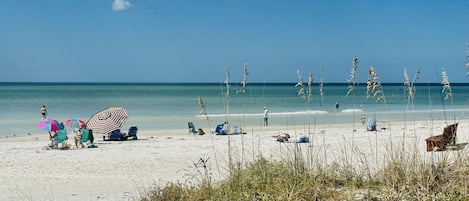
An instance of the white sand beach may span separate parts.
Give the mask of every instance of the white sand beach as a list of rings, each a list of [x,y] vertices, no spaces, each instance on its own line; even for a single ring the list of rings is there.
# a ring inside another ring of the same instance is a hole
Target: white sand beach
[[[186,130],[138,130],[139,140],[121,141],[102,141],[101,136],[95,136],[97,148],[72,148],[68,150],[48,150],[44,148],[49,141],[47,135],[39,133],[27,136],[11,136],[0,140],[1,169],[0,184],[0,200],[114,200],[137,200],[140,194],[150,189],[153,184],[164,185],[168,182],[196,182],[198,174],[193,166],[200,158],[208,160],[208,164],[214,178],[218,180],[224,178],[228,161],[228,138],[230,142],[234,161],[250,161],[261,155],[270,160],[291,158],[295,147],[307,152],[312,151],[328,162],[342,159],[345,150],[351,150],[356,147],[357,158],[366,157],[368,165],[382,166],[391,150],[396,151],[403,139],[406,143],[405,151],[414,152],[415,147],[424,158],[437,158],[442,155],[454,155],[465,152],[467,148],[461,151],[425,152],[425,137],[441,134],[445,125],[444,121],[424,121],[410,122],[378,122],[378,132],[369,132],[360,124],[332,124],[311,126],[310,143],[279,143],[272,136],[285,132],[292,136],[290,141],[310,130],[304,126],[291,127],[279,126],[244,128],[246,135],[219,136],[208,134],[201,136],[188,135]],[[467,142],[468,120],[459,121],[457,144]],[[357,165],[363,162],[357,160]],[[357,132],[352,132],[354,127]]]

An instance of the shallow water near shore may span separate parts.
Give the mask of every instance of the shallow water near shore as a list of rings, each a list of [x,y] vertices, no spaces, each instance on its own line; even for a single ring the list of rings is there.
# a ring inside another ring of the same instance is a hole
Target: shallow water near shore
[[[361,122],[364,118],[373,117],[381,121],[432,120],[442,120],[455,121],[468,117],[467,94],[469,94],[469,84],[457,84],[452,86],[453,100],[444,100],[441,84],[417,84],[417,92],[412,104],[408,104],[407,93],[402,84],[382,84],[386,102],[377,103],[373,98],[367,98],[364,85],[357,85],[353,94],[346,96],[348,84],[324,84],[322,98],[319,94],[320,87],[316,84],[312,87],[313,95],[311,103],[307,105],[298,94],[299,88],[294,87],[294,83],[257,83],[248,85],[245,93],[240,93],[241,86],[233,84],[230,89],[229,99],[225,99],[226,87],[223,83],[186,83],[182,84],[168,83],[0,83],[0,137],[42,134],[47,133],[36,126],[41,120],[39,109],[42,105],[46,105],[49,118],[64,121],[69,118],[78,118],[87,121],[89,117],[98,111],[108,107],[124,107],[130,117],[122,130],[127,130],[131,126],[137,126],[142,130],[186,129],[188,121],[194,121],[197,127],[208,129],[228,119],[230,123],[243,126],[261,126],[264,105],[268,107],[270,112],[269,125],[282,126]],[[198,104],[198,97],[203,98],[208,116],[200,116],[201,109]],[[340,103],[339,109],[334,108],[336,103]]]

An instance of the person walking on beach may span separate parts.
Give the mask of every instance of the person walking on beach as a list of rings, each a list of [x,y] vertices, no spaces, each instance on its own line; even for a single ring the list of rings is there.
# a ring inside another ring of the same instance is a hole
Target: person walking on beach
[[[268,111],[267,107],[264,107],[264,117],[263,115],[264,122],[264,126],[268,126],[268,115],[269,111]]]
[[[42,116],[42,120],[46,119],[47,117],[47,110],[45,105],[44,104],[40,110],[41,116]]]

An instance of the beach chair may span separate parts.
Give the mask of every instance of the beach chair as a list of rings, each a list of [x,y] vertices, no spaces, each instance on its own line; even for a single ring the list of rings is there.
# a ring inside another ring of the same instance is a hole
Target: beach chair
[[[226,127],[227,123],[228,122],[223,122],[225,123],[219,124],[216,126],[214,134],[219,135],[226,135],[228,134],[225,127]]]
[[[377,131],[376,120],[375,118],[368,118],[367,121],[367,131]]]
[[[108,140],[113,141],[118,141],[125,140],[126,138],[125,139],[120,130],[120,129],[117,129],[113,131],[109,134]]]
[[[94,137],[92,131],[93,130],[87,129],[82,129],[82,136],[80,140],[80,144],[84,146],[89,144],[88,143],[89,141],[91,145],[92,144],[94,143]]]
[[[128,139],[130,138],[132,140],[136,140],[138,139],[137,134],[137,130],[139,129],[135,126],[131,126],[133,127],[130,127],[126,137]]]
[[[188,122],[188,130],[189,130],[188,134],[195,134],[193,135],[198,134],[197,130],[196,130],[194,125],[193,122]]]
[[[442,134],[440,135],[430,137],[426,139],[426,150],[429,152],[434,150],[441,151],[446,150],[447,145],[455,145],[456,143],[456,136],[458,123],[454,123],[456,124],[452,124],[445,127]]]
[[[67,131],[64,129],[60,130],[58,130],[56,136],[54,140],[54,148],[58,148],[63,149],[68,148],[68,146],[66,142],[68,140]]]

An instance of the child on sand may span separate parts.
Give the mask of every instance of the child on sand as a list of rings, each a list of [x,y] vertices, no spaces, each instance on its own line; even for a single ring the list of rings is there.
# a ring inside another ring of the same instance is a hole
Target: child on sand
[[[78,145],[81,140],[82,136],[82,133],[80,129],[76,128],[75,128],[73,132],[74,136],[74,139],[75,143],[77,149],[78,147]],[[82,145],[82,149],[84,146],[85,145]]]

